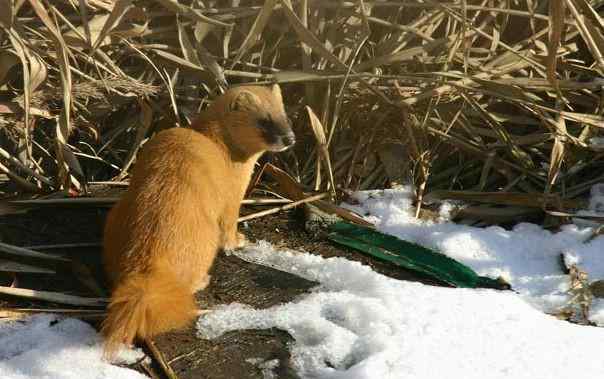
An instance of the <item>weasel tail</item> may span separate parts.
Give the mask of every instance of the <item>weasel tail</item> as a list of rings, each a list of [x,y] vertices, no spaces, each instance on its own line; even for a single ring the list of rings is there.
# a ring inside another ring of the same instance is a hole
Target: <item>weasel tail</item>
[[[146,339],[170,330],[186,327],[195,318],[197,309],[193,294],[188,287],[181,284],[170,270],[166,270],[162,272],[156,271],[148,274],[142,273],[127,277],[113,292],[108,309],[108,316],[103,322],[101,331],[105,338],[105,354],[110,357],[120,346],[125,341],[133,341],[136,337]]]

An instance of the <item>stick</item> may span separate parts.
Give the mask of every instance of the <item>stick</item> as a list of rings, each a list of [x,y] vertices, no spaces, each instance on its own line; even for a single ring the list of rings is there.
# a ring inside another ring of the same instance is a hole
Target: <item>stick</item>
[[[73,295],[69,295],[58,292],[42,291],[27,289],[7,287],[5,286],[0,286],[0,293],[14,296],[27,298],[47,301],[64,304],[87,306],[105,306],[108,301],[106,298],[100,298],[82,297]]]
[[[103,243],[99,242],[92,242],[90,243],[73,243],[57,244],[41,245],[27,246],[22,248],[34,250],[57,249],[77,248],[88,247],[101,247]]]
[[[0,148],[0,155],[7,160],[18,167],[26,173],[33,176],[37,179],[49,186],[52,187],[53,185],[52,181],[48,178],[44,176],[39,174],[19,161],[19,160],[10,155],[6,150]]]
[[[58,308],[55,309],[51,308],[0,308],[0,312],[6,311],[22,313],[52,313],[75,314],[79,313],[86,314],[104,314],[107,312],[97,310],[85,309]]]
[[[3,164],[0,161],[0,171],[2,171],[11,179],[17,184],[28,191],[33,192],[39,192],[40,189],[35,185],[19,175],[15,173]]]
[[[87,198],[84,197],[80,198],[70,198],[48,199],[17,200],[8,202],[11,204],[18,205],[52,206],[60,206],[79,205],[83,204],[88,205],[107,206],[111,206],[119,200],[119,197],[93,197]],[[241,204],[281,204],[291,202],[291,200],[287,199],[258,198],[256,199],[244,199]]]
[[[241,222],[268,215],[272,214],[295,207],[302,204],[319,200],[330,195],[327,193],[322,193],[310,197],[287,204],[283,206],[274,208],[244,216],[240,217],[237,222]]]
[[[29,249],[3,243],[0,242],[0,251],[9,254],[20,256],[28,256],[26,257],[45,259],[59,261],[69,262],[70,259],[60,256],[53,255],[39,252]]]
[[[18,308],[14,309],[8,308],[0,308],[0,318],[21,318],[30,314],[41,313],[45,313],[60,314],[78,318],[91,320],[95,319],[99,319],[105,316],[106,312],[95,310],[67,309],[51,309],[29,308]]]
[[[293,202],[291,201],[293,200],[285,199],[281,199],[263,198],[260,198],[256,199],[244,199],[241,204],[250,205],[272,204],[285,204]]]
[[[153,356],[157,361],[167,377],[170,379],[178,379],[178,377],[167,362],[161,351],[157,347],[153,341],[149,339],[145,339],[144,342],[149,349]]]
[[[187,353],[184,353],[173,358],[169,361],[168,360],[168,364],[171,364],[180,360],[184,358],[188,357],[192,355],[199,350],[198,349],[197,347],[191,351]]]
[[[128,181],[92,181],[87,184],[92,185],[102,185],[120,187],[126,187],[130,184],[129,183]]]
[[[43,267],[25,264],[19,262],[9,261],[11,260],[0,259],[0,272],[21,273],[26,273],[49,274],[56,274],[55,270]]]
[[[117,197],[95,197],[89,198],[82,197],[78,198],[70,198],[48,199],[19,200],[9,202],[12,204],[21,205],[53,206],[70,205],[80,205],[78,204],[95,205],[103,206],[112,205],[120,199]]]

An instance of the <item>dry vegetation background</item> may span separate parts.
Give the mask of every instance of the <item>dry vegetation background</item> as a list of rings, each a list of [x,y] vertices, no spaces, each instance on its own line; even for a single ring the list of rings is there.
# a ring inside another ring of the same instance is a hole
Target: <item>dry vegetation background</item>
[[[394,182],[414,181],[420,198],[455,198],[513,206],[497,216],[518,216],[528,208],[563,209],[589,191],[591,185],[604,180],[604,0],[495,0],[417,1],[241,0],[224,1],[178,0],[0,0],[0,170],[11,187],[24,192],[82,191],[90,181],[125,181],[141,145],[158,130],[176,125],[186,127],[195,113],[228,85],[243,83],[281,83],[299,142],[295,150],[270,158],[310,190],[382,188]]]

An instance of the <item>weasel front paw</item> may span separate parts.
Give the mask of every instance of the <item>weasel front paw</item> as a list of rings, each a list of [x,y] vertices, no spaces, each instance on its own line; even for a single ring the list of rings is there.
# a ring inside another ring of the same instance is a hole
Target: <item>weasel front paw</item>
[[[225,250],[230,250],[239,249],[245,247],[248,243],[248,241],[246,237],[241,233],[237,232],[233,238],[225,244]]]
[[[237,235],[237,239],[236,248],[241,248],[245,247],[248,243],[249,242],[245,236],[245,235],[239,232],[237,232],[236,237]]]

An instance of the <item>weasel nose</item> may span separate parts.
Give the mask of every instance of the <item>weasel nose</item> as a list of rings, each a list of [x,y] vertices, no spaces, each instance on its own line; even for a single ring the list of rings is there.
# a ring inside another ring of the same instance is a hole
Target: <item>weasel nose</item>
[[[283,145],[288,147],[294,145],[295,143],[295,135],[293,134],[288,134],[282,137],[282,141]]]

